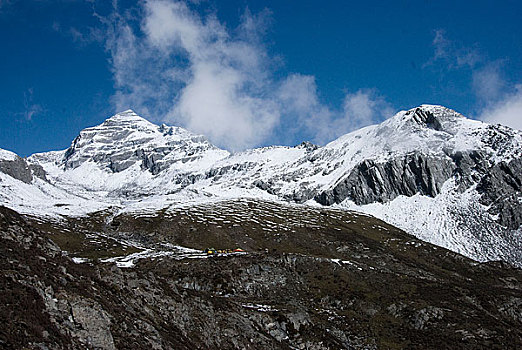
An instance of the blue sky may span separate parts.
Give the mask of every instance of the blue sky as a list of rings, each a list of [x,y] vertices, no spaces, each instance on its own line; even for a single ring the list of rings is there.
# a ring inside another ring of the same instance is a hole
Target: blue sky
[[[471,117],[522,129],[522,4],[518,1],[270,1],[201,1],[181,2],[166,0],[133,1],[27,0],[0,0],[0,77],[0,147],[26,156],[35,152],[66,148],[81,129],[97,124],[116,112],[130,108],[153,122],[182,126],[205,135],[217,145],[233,150],[272,144],[294,145],[306,139],[322,144],[354,129],[382,121],[397,111],[427,103],[444,105]]]

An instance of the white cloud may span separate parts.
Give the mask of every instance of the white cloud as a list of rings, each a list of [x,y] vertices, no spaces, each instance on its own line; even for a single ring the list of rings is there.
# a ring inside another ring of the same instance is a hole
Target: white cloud
[[[498,100],[506,88],[507,84],[503,78],[501,72],[501,66],[499,62],[493,62],[473,71],[472,74],[472,86],[477,96],[482,102],[487,103]]]
[[[392,116],[395,112],[389,103],[373,89],[361,89],[354,93],[346,93],[341,111],[333,111],[320,103],[317,94],[317,89],[314,77],[295,74],[287,78],[280,87],[279,96],[285,107],[286,112],[298,114],[298,121],[305,126],[313,141],[317,143],[322,144],[351,131],[366,126],[380,122]]]
[[[323,127],[322,136],[323,140],[330,140],[349,132],[366,126],[378,123],[394,115],[395,111],[389,103],[373,89],[360,89],[353,93],[347,93],[344,99],[342,112],[340,117],[332,117]]]
[[[522,84],[513,84],[504,78],[502,70],[502,61],[490,62],[479,69],[473,71],[472,76],[473,88],[480,104],[479,109],[478,118],[488,123],[501,124],[517,129],[522,130]]]
[[[245,14],[239,31],[242,35],[234,35],[212,15],[202,18],[182,2],[163,0],[145,1],[137,24],[132,22],[135,18],[124,18],[116,13],[110,20],[103,19],[111,30],[107,43],[107,49],[111,53],[113,73],[117,92],[113,99],[117,109],[135,108],[141,113],[187,127],[191,130],[205,135],[218,145],[234,150],[255,146],[266,139],[279,122],[279,111],[270,94],[275,83],[268,78],[265,67],[267,58],[264,48],[260,42],[244,40],[242,36],[248,35],[252,38],[256,25],[262,21],[249,13]]]
[[[317,91],[317,87],[313,76],[297,74],[292,74],[282,81],[277,92],[282,110],[286,117],[295,120],[292,127],[285,130],[288,134],[294,134],[300,132],[304,132],[313,142],[321,144],[331,140],[336,136],[330,126],[333,116],[333,112],[327,107],[320,103]]]
[[[394,111],[386,101],[373,90],[360,90],[355,93],[346,95],[344,102],[344,118],[347,126],[350,130],[373,124],[387,118],[392,115]]]
[[[439,29],[434,31],[434,37],[432,44],[434,51],[433,55],[423,66],[423,68],[434,65],[437,61],[441,63],[448,69],[474,68],[482,62],[485,58],[475,48],[463,46],[447,38],[445,30]]]
[[[296,134],[307,137],[318,143],[323,143],[352,129],[384,118],[379,109],[385,105],[382,98],[370,90],[347,96],[345,106],[334,111],[320,102],[314,77],[296,74],[280,78],[275,78],[274,69],[277,58],[269,57],[263,41],[263,34],[268,25],[270,12],[265,11],[253,16],[247,9],[241,18],[238,28],[228,28],[218,20],[215,14],[202,16],[185,2],[169,0],[147,0],[138,9],[120,11],[115,1],[114,13],[107,17],[98,16],[105,29],[105,46],[111,57],[111,66],[117,92],[112,98],[117,111],[132,108],[142,115],[185,127],[192,131],[203,134],[219,146],[234,150],[249,148],[267,142],[287,143]]]
[[[193,78],[182,91],[178,104],[174,108],[173,113],[179,117],[189,129],[198,131],[208,136],[213,140],[217,140],[220,145],[233,150],[242,149],[253,146],[262,141],[271,133],[279,118],[278,109],[274,102],[242,92],[245,82],[242,72],[210,62],[202,62],[193,67]]]
[[[483,110],[480,116],[480,119],[490,123],[501,124],[520,130],[522,130],[522,85],[516,85],[514,92],[507,94],[504,98]]]
[[[181,46],[186,49],[189,53],[197,53],[204,49],[201,44],[204,44],[206,34],[217,34],[222,31],[218,29],[215,33],[210,32],[198,19],[195,15],[193,15],[185,4],[180,2],[174,2],[163,0],[157,0],[155,1],[147,1],[145,4],[145,16],[143,28],[150,42],[157,47],[166,50],[174,46]]]
[[[278,94],[280,99],[287,111],[294,111],[300,114],[308,114],[318,108],[320,108],[320,105],[317,94],[317,89],[314,77],[309,75],[293,74],[287,77],[280,85]]]
[[[279,121],[279,113],[273,101],[264,97],[270,85],[266,80],[259,57],[263,57],[263,48],[237,38],[232,38],[225,28],[212,15],[204,22],[183,3],[164,1],[149,1],[146,5],[146,17],[144,21],[144,31],[152,45],[164,52],[183,50],[188,56],[189,61],[188,68],[190,78],[185,81],[186,85],[181,89],[176,103],[167,114],[169,118],[180,121],[190,129],[202,133],[226,148],[236,150],[256,145],[267,137]],[[251,27],[254,20],[249,14],[245,18]]]
[[[41,105],[33,102],[33,96],[34,92],[33,88],[29,88],[26,93],[25,91],[24,94],[24,110],[23,114],[25,118],[25,119],[29,121],[33,119],[34,116],[39,114],[43,112],[43,109]]]

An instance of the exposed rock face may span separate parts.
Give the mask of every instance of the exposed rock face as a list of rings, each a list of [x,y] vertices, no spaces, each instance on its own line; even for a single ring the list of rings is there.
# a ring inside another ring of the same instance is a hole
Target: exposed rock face
[[[133,111],[129,110],[118,114],[106,120],[103,124],[90,128],[84,129],[65,152],[63,157],[60,161],[66,169],[74,169],[86,162],[92,161],[117,173],[121,172],[136,164],[140,165],[142,169],[150,172],[155,175],[177,162],[185,163],[199,160],[204,157],[207,152],[214,152],[221,153],[221,157],[228,156],[228,152],[219,150],[208,142],[203,136],[193,134],[181,128],[169,127],[165,125],[157,126],[136,115]]]
[[[24,159],[17,156],[15,160],[0,160],[0,171],[16,179],[28,184],[33,180],[33,177],[31,169]],[[40,166],[39,169],[43,169]]]
[[[108,315],[97,302],[83,298],[76,300],[69,300],[72,319],[75,324],[79,325],[81,329],[78,333],[79,340],[80,342],[97,349],[111,350],[116,348],[115,347],[112,335],[110,331],[110,319]]]
[[[434,197],[439,193],[443,184],[453,173],[456,167],[450,157],[428,156],[418,153],[413,153],[401,158],[395,158],[383,163],[370,160],[365,160],[354,168],[345,179],[341,181],[330,190],[321,193],[314,198],[323,205],[329,205],[342,202],[346,199],[351,199],[357,204],[366,204],[376,202],[388,202],[400,195],[411,196],[418,193]]]
[[[46,172],[41,165],[37,164],[29,164],[29,168],[30,168],[33,175],[45,181],[48,181]]]
[[[421,108],[417,108],[408,112],[408,113],[412,114],[412,119],[418,123],[423,124],[427,127],[439,131],[443,131],[444,129],[440,120],[431,112],[425,110]]]
[[[460,191],[464,191],[474,184],[478,182],[484,174],[486,174],[491,165],[488,156],[484,151],[478,150],[473,150],[466,152],[459,151],[450,155],[454,163],[455,170],[454,175],[458,184]]]
[[[522,223],[522,158],[518,158],[508,162],[501,162],[491,167],[482,178],[477,186],[477,190],[482,194],[481,201],[484,204],[490,206],[489,212],[499,216],[499,223],[512,229],[518,229]]]
[[[476,190],[481,194],[480,202],[485,205],[490,206],[489,211],[492,215],[498,215],[498,223],[510,229],[517,230],[522,223],[522,158],[516,158],[508,162],[501,162],[497,164],[491,164],[488,155],[478,149],[467,152],[457,152],[448,156],[428,156],[418,153],[413,153],[402,158],[395,158],[382,164],[371,160],[364,161],[355,167],[344,180],[342,180],[331,189],[323,192],[315,197],[316,201],[324,205],[331,205],[349,199],[360,205],[378,202],[388,202],[400,195],[411,196],[418,194],[434,197],[438,195],[442,187],[447,180],[453,177],[460,191],[465,191],[473,184],[477,184]]]

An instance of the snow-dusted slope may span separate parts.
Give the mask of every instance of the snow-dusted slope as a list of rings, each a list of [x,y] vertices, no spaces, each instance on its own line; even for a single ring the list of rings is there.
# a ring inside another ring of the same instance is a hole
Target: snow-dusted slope
[[[522,264],[521,224],[522,220],[522,136],[520,132],[498,125],[494,126],[466,118],[452,110],[440,106],[425,105],[400,113],[380,124],[367,127],[345,135],[323,147],[305,143],[295,147],[267,147],[231,154],[212,145],[203,137],[180,128],[154,125],[129,110],[111,117],[100,125],[83,130],[68,150],[35,154],[26,162],[6,151],[1,152],[0,166],[2,202],[22,212],[79,215],[113,206],[125,211],[156,210],[173,205],[229,198],[245,197],[292,201],[312,205],[333,205],[365,212],[385,220],[423,239],[449,248],[479,260],[502,259]],[[12,178],[15,162],[24,175],[16,179]]]
[[[468,119],[452,110],[439,106],[424,105],[418,108],[401,112],[381,124],[367,127],[345,135],[323,147],[311,147],[305,144],[294,148],[273,147],[251,150],[225,158],[213,165],[213,173],[226,173],[205,186],[220,185],[224,190],[232,184],[248,188],[258,187],[281,198],[299,201],[305,201],[314,197],[323,204],[339,203],[346,198],[332,198],[321,200],[320,195],[334,189],[365,161],[380,164],[418,154],[436,164],[454,163],[453,156],[479,150],[492,164],[520,157],[522,141],[520,133],[501,126],[493,126],[477,121]],[[443,183],[451,176],[455,166],[450,166],[445,179],[427,179]],[[411,174],[396,174],[405,177]],[[374,173],[377,178],[382,174]]]
[[[46,178],[44,170],[38,164],[29,164],[23,159],[11,152],[0,149],[0,203],[9,207],[19,212],[39,216],[56,217],[62,215],[85,215],[91,212],[107,208],[108,204],[90,200],[51,184]]]
[[[30,157],[29,161],[43,166],[50,181],[71,191],[98,198],[114,197],[120,199],[141,197],[156,194],[163,194],[175,191],[181,185],[175,183],[184,181],[192,175],[203,172],[218,160],[227,157],[229,153],[212,145],[202,136],[193,134],[181,128],[155,125],[138,116],[129,109],[110,118],[100,125],[90,128],[84,129],[67,150],[63,151],[36,154]]]
[[[0,161],[4,160],[11,161],[15,160],[17,156],[16,154],[10,151],[6,150],[0,149]]]

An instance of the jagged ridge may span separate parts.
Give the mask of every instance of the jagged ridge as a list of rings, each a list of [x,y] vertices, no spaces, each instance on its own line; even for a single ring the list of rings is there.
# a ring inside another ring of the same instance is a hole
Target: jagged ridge
[[[72,213],[86,213],[81,203],[88,201],[98,210],[117,204],[124,210],[158,209],[191,201],[199,202],[222,198],[248,197],[334,205],[370,213],[428,241],[439,244],[479,260],[503,259],[522,265],[520,230],[522,219],[520,164],[522,148],[521,133],[499,125],[491,125],[468,119],[454,111],[440,106],[424,105],[407,111],[403,111],[380,124],[367,127],[343,136],[323,147],[306,144],[295,147],[268,147],[231,154],[212,145],[203,137],[180,128],[154,125],[129,110],[111,117],[99,126],[83,130],[68,150],[32,155],[27,162],[32,166],[42,166],[49,182],[34,180],[40,191],[58,191],[39,212]],[[35,208],[6,199],[5,203],[20,211],[33,212]],[[66,198],[60,195],[61,191],[74,195]],[[54,189],[42,189],[51,184]],[[54,204],[66,204],[58,208]]]

